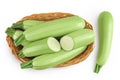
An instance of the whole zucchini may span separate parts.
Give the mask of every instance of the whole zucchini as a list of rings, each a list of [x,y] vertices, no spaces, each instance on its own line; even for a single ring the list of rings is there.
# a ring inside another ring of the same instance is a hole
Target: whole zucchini
[[[54,20],[46,22],[47,23],[43,23],[39,25],[37,25],[28,29],[24,32],[22,36],[21,36],[15,41],[15,45],[17,46],[21,44],[24,39],[28,40],[29,41],[34,41],[40,39],[41,39],[52,36],[54,37],[58,37],[66,34],[79,29],[82,28],[86,27],[85,26],[85,21],[81,18],[77,16],[71,16],[73,17],[68,17]]]
[[[111,45],[112,43],[113,29],[113,18],[111,13],[106,11],[102,12],[99,16],[98,20],[98,24],[99,38],[99,44],[98,55],[96,65],[94,72],[98,73],[100,69],[107,61],[110,54]]]
[[[56,66],[57,65],[65,62],[69,60],[82,53],[86,48],[87,47],[81,47],[70,51],[66,51],[62,50],[56,53],[51,54],[47,54],[39,56],[30,61],[22,63],[21,66],[21,68],[27,68],[40,69],[44,69]]]

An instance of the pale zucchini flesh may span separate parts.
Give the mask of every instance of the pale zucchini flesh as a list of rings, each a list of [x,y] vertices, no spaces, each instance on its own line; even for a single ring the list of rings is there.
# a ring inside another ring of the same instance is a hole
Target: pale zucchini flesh
[[[61,51],[60,50],[60,45],[58,41],[54,38],[50,37],[50,39],[49,37],[47,43],[49,48],[55,52]]]
[[[61,47],[65,50],[72,50],[74,46],[74,42],[72,38],[71,37],[66,35],[67,36],[62,37],[60,40]]]

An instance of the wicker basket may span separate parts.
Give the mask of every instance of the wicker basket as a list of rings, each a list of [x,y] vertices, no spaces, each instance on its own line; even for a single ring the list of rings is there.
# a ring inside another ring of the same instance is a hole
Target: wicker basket
[[[69,16],[73,16],[73,14],[67,13],[56,12],[52,13],[47,13],[33,14],[29,16],[27,16],[21,19],[20,21],[29,20],[39,20],[48,21],[60,18],[69,17]],[[81,54],[70,60],[64,63],[60,64],[54,67],[60,67],[69,66],[75,64],[76,64],[86,59],[92,51],[94,47],[94,42],[89,45],[88,46],[86,50]],[[9,36],[7,36],[6,39],[11,50],[13,54],[13,56],[14,54],[16,58],[23,62],[25,62],[30,60],[33,58],[21,58],[18,56],[18,52],[22,49],[22,46],[15,47],[13,41],[13,39]],[[86,24],[86,27],[84,28],[92,29],[93,31],[93,27],[90,25],[92,24],[90,24],[86,21],[85,20]]]

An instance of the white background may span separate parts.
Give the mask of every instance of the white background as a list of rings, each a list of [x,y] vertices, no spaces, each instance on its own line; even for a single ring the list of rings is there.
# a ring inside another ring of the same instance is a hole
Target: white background
[[[119,71],[120,73],[120,47],[119,49],[120,43],[120,5],[119,0],[0,0],[0,80],[26,80],[120,80]],[[97,37],[96,40],[95,48],[94,50],[88,58],[84,61],[83,62],[76,65],[62,68],[54,68],[43,70],[23,69],[20,68],[20,61],[19,61],[12,55],[10,50],[6,42],[6,38],[5,29],[10,26],[11,26],[11,24],[19,20],[23,17],[27,15],[30,15],[34,13],[53,12],[67,12],[72,13],[78,15],[82,17],[92,24],[97,36],[97,19],[100,12],[105,10],[109,11],[113,14],[114,20],[114,29],[113,42],[111,52],[111,54],[107,63],[101,70],[99,74],[95,74],[93,71],[95,65],[95,61],[97,52]]]

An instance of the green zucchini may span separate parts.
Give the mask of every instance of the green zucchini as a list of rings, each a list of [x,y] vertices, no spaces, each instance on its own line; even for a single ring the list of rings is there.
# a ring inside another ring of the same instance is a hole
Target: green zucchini
[[[16,30],[13,36],[13,40],[16,40],[21,34],[22,36],[23,31],[19,30]]]
[[[65,62],[69,60],[82,53],[86,48],[87,47],[81,47],[70,51],[66,51],[62,50],[56,53],[51,54],[47,54],[39,56],[30,61],[22,63],[21,66],[21,68],[27,68],[40,69],[44,69],[56,66],[57,65]]]
[[[15,40],[20,36],[22,35],[23,31],[19,30],[16,30],[12,28],[7,28],[6,33],[8,35],[14,40]],[[25,40],[20,44],[23,46],[27,45],[31,42],[26,40]]]
[[[55,38],[51,37],[45,39],[32,42],[27,45],[25,45],[21,51],[20,50],[19,56],[23,58],[26,57],[32,57],[37,56],[43,54],[51,53],[60,51],[61,48],[59,43]]]
[[[85,21],[81,18],[77,16],[71,16],[73,17],[68,17],[54,20],[50,21],[47,22],[39,25],[37,25],[34,27],[32,27],[26,30],[23,34],[23,35],[18,38],[15,42],[16,46],[20,45],[23,40],[25,39],[29,41],[33,41],[36,40],[41,39],[52,36],[54,37],[58,37],[66,34],[72,32],[81,28],[84,28],[85,26]]]
[[[106,11],[102,12],[99,16],[98,20],[98,24],[99,38],[99,43],[98,54],[97,58],[96,65],[94,72],[97,73],[98,73],[101,68],[107,61],[110,54],[111,45],[112,41],[113,29],[113,18],[111,13]]]
[[[20,44],[23,46],[23,47],[29,45],[31,42],[32,44],[32,42],[25,40]]]
[[[93,30],[87,29],[81,29],[76,31],[75,31],[64,36],[60,39],[60,41],[61,47],[65,50],[71,50],[79,47],[88,45],[93,42],[95,38],[95,34]]]
[[[18,28],[16,29],[21,29],[25,30],[31,27],[35,27],[33,26],[44,23],[44,21],[32,20],[24,20],[26,21],[16,22],[18,23],[13,23],[12,28],[16,28],[14,29]]]
[[[16,40],[21,34],[22,36],[23,31],[19,30],[16,30],[12,28],[7,28],[6,33],[8,35],[11,37],[12,37],[13,40]]]

